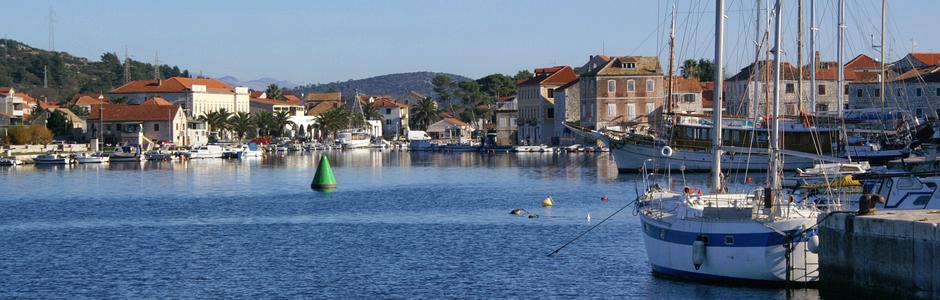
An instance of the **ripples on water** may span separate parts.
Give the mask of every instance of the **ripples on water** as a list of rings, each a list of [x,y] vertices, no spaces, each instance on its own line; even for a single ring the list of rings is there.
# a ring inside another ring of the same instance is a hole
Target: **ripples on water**
[[[0,168],[2,196],[0,212],[0,298],[114,297],[119,298],[263,298],[267,297],[364,298],[660,298],[762,299],[787,297],[783,290],[715,286],[671,281],[650,276],[637,218],[626,210],[552,258],[545,255],[635,198],[635,175],[618,174],[608,155],[432,153],[357,151],[329,153],[340,188],[334,194],[309,191],[318,156],[294,155],[246,161],[206,160],[202,161],[48,167]],[[508,215],[512,208],[524,208],[541,216],[538,220]],[[557,205],[551,209],[538,207],[545,195],[552,195]],[[815,291],[800,291],[798,298],[817,298]],[[690,176],[692,181],[701,182],[702,176]],[[598,200],[608,194],[610,201]]]

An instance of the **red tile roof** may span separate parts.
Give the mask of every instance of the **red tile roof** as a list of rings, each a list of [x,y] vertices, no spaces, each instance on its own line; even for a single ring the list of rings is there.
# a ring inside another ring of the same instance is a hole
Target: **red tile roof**
[[[458,119],[450,117],[451,118],[445,118],[444,121],[445,121],[452,124],[463,127],[470,127],[470,125]]]
[[[260,91],[250,91],[249,96],[251,98],[263,98],[260,96],[266,92]]]
[[[679,76],[675,76],[673,82],[675,85],[673,89],[673,93],[701,93],[703,90],[703,84],[696,79],[692,78],[686,78]],[[667,80],[665,84],[668,84],[668,76],[663,80]]]
[[[293,102],[297,103],[299,106],[300,101],[300,97],[290,94],[286,94],[282,96],[284,97],[286,101]]]
[[[384,98],[379,98],[374,101],[373,106],[375,108],[381,108],[394,107],[403,108],[407,109],[409,107],[406,105],[402,104],[389,100],[389,98],[386,98],[382,97]]]
[[[8,95],[12,89],[11,87],[0,87],[0,94]]]
[[[172,120],[178,112],[180,108],[176,105],[139,105],[117,104],[103,104],[101,105],[93,105],[89,112],[88,120],[99,120],[113,122],[128,122],[151,121],[163,121]]]
[[[911,53],[910,55],[921,62],[927,65],[933,65],[940,64],[940,53]]]
[[[161,97],[150,97],[141,104],[142,105],[153,105],[164,106],[173,105],[172,103],[165,99]]]
[[[300,106],[300,99],[294,96],[295,100],[279,100],[264,98],[251,98],[250,101],[252,102],[268,104],[273,105],[281,105],[296,106]]]
[[[234,92],[234,87],[216,79],[177,77],[161,80],[143,80],[133,81],[112,90],[110,93],[181,93],[191,91],[193,85],[204,85],[208,91]]]
[[[338,92],[311,92],[306,95],[307,101],[342,101],[342,93],[337,91]]]
[[[544,85],[553,85],[560,86],[576,80],[578,76],[570,66],[554,66],[556,67],[541,68],[537,68],[533,77],[519,84],[520,85],[531,85],[535,84]]]
[[[864,54],[860,54],[848,62],[845,66],[846,69],[854,71],[860,69],[879,69],[881,65],[877,61],[870,57]]]
[[[100,95],[79,95],[70,102],[75,105],[92,105],[108,103],[107,99],[99,98]]]
[[[505,102],[514,100],[517,97],[514,95],[510,96],[502,96],[497,99],[497,101],[501,102]]]

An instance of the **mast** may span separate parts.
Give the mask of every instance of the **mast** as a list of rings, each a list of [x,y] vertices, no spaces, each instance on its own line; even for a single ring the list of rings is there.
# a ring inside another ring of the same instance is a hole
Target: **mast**
[[[802,115],[803,111],[803,102],[804,98],[803,91],[803,35],[803,0],[798,0],[798,27],[797,50],[798,69],[797,92],[798,103],[797,108],[799,114]]]
[[[750,104],[753,105],[753,112],[752,116],[756,118],[759,110],[760,88],[761,64],[760,60],[762,44],[761,28],[761,2],[765,0],[756,0],[756,8],[755,52],[755,59],[753,81],[753,99]]]
[[[779,85],[781,80],[780,76],[781,56],[782,29],[781,25],[782,13],[782,4],[780,0],[777,0],[775,4],[775,12],[776,16],[774,28],[775,33],[774,40],[774,74],[773,113],[771,121],[771,134],[769,143],[770,157],[769,155],[771,169],[769,173],[771,178],[771,188],[777,191],[781,186],[780,174],[781,160],[779,149],[780,144],[779,127],[780,93]]]
[[[844,107],[845,103],[844,98],[845,81],[844,68],[844,45],[845,23],[845,0],[839,0],[838,15],[837,60],[838,68],[837,72],[838,88],[840,89],[837,93],[837,105],[838,117],[840,120],[844,120]]]
[[[722,143],[722,111],[723,85],[723,71],[724,33],[724,19],[725,9],[724,0],[716,0],[715,46],[714,69],[714,87],[712,145],[713,160],[711,174],[711,186],[713,193],[717,193],[721,191],[721,165]]]
[[[880,61],[881,59],[880,85],[881,117],[884,117],[885,109],[885,96],[887,92],[885,89],[886,74],[885,55],[887,48],[885,42],[886,14],[886,0],[882,0],[882,9],[881,30]]]
[[[676,4],[674,0],[673,5],[670,38],[669,44],[670,48],[669,61],[668,76],[668,94],[666,99],[667,107],[667,113],[671,114],[674,105],[673,101],[674,83],[674,60],[675,38],[676,10]]]
[[[816,26],[815,17],[815,4],[816,0],[810,0],[810,37],[809,35],[810,43],[810,87],[809,89],[810,93],[809,110],[812,114],[816,112],[816,96],[818,92],[816,85],[816,72],[817,68],[816,53],[815,36],[818,29]],[[839,95],[843,94],[841,86],[837,92]],[[841,70],[841,61],[839,67]]]

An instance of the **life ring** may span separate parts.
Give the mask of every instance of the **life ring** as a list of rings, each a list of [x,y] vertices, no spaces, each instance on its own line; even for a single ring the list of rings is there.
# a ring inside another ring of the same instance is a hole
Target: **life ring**
[[[668,146],[664,146],[661,150],[661,152],[660,154],[664,157],[671,157],[673,154],[673,150],[672,148]]]

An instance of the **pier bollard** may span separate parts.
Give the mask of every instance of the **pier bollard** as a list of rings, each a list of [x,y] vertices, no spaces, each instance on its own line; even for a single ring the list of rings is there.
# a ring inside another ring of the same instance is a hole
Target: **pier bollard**
[[[335,190],[337,185],[336,180],[333,173],[328,159],[326,155],[327,154],[323,154],[320,159],[318,167],[316,171],[315,176],[311,184],[311,189],[318,191],[325,192],[330,192]]]

